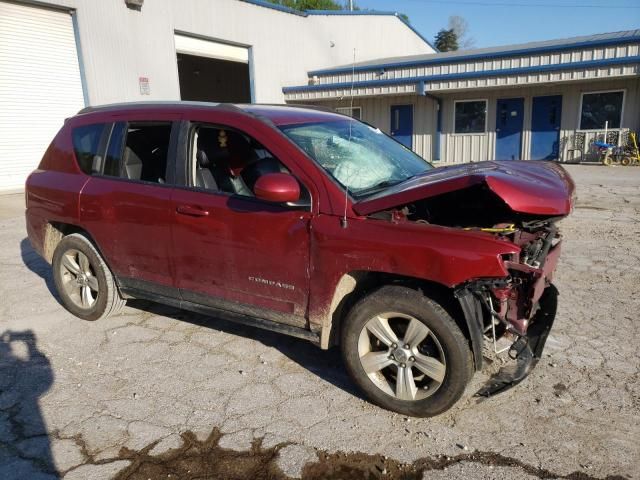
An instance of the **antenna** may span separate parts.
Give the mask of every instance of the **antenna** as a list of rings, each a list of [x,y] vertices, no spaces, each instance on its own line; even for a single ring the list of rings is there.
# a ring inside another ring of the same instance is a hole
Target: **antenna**
[[[351,79],[350,98],[350,106],[349,110],[350,114],[349,125],[349,136],[348,141],[350,144],[352,137],[352,124],[354,120],[352,116],[353,114],[354,85],[355,69],[356,51],[355,46],[353,50],[352,73]],[[343,216],[341,220],[341,227],[346,229],[348,225],[347,216],[348,193],[349,189],[347,184],[345,187],[345,192],[344,207]]]

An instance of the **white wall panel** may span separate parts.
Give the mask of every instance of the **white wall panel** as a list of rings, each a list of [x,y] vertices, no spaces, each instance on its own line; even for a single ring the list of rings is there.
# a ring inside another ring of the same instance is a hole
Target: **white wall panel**
[[[0,190],[22,188],[28,174],[37,167],[45,150],[63,123],[65,118],[73,115],[84,106],[83,93],[71,15],[67,12],[32,6],[0,2]]]

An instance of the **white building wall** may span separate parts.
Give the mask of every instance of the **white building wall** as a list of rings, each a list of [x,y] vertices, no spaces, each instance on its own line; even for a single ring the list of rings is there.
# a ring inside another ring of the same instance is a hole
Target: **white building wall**
[[[432,53],[433,49],[399,19],[393,16],[367,15],[310,15],[305,17],[235,0],[147,0],[140,11],[128,9],[122,0],[50,0],[51,4],[75,9],[89,104],[142,100],[176,100],[180,99],[174,36],[174,32],[179,31],[251,47],[254,94],[254,101],[282,103],[284,99],[281,89],[283,85],[306,83],[308,70],[353,62],[354,47],[357,61],[370,60],[381,56]],[[150,85],[150,95],[141,96],[137,77],[148,77]]]

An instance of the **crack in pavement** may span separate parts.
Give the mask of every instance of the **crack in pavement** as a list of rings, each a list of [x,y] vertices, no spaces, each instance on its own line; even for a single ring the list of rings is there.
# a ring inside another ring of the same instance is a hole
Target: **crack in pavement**
[[[181,446],[156,455],[150,453],[162,439],[156,440],[139,450],[122,447],[117,457],[93,461],[91,456],[86,464],[102,465],[124,460],[131,463],[115,475],[114,480],[146,480],[150,478],[167,478],[194,479],[198,478],[227,479],[283,480],[288,478],[278,466],[279,451],[292,443],[286,442],[267,448],[262,447],[263,438],[254,439],[249,450],[240,451],[219,447],[223,435],[218,428],[214,428],[205,440],[199,440],[191,430],[181,434],[182,442]],[[544,468],[537,467],[499,453],[484,451],[477,451],[451,456],[442,455],[432,458],[422,458],[410,463],[403,463],[379,454],[374,455],[357,452],[328,452],[315,449],[318,461],[305,464],[300,477],[304,480],[335,480],[347,478],[355,480],[421,480],[427,471],[444,470],[460,463],[473,463],[491,467],[503,467],[516,468],[527,474],[542,479],[595,480],[625,480],[624,476],[614,475],[597,477],[578,471],[563,475]]]

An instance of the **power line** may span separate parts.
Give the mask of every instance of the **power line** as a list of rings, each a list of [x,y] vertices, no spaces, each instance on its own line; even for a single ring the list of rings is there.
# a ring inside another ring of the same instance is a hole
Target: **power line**
[[[458,0],[418,0],[424,3],[452,4],[472,6],[519,7],[541,7],[564,8],[580,8],[603,9],[640,9],[640,6],[602,5],[567,4],[551,3],[528,3],[496,2],[477,2]]]

